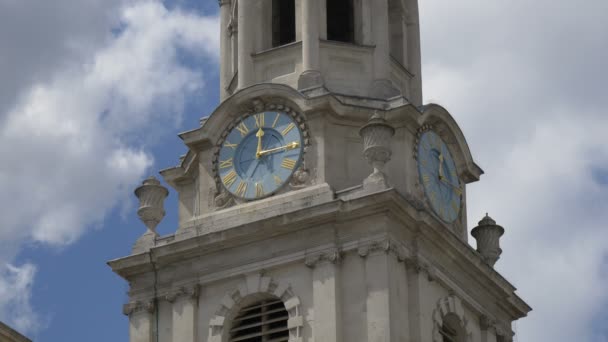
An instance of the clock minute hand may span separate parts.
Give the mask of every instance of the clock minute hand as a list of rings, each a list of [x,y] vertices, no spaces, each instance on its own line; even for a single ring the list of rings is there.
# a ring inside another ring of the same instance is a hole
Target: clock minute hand
[[[283,150],[287,150],[294,149],[299,147],[299,143],[297,142],[293,142],[283,146],[265,150],[258,152],[258,155],[261,156],[272,153],[277,152]]]
[[[459,186],[454,185],[454,184],[449,181],[444,177],[439,179],[441,180],[441,181],[455,189],[460,195],[462,192],[462,188]]]

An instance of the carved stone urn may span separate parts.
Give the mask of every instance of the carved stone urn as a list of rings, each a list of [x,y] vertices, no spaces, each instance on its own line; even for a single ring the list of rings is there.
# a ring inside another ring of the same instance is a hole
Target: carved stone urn
[[[389,188],[384,170],[385,164],[390,161],[392,152],[390,146],[391,139],[395,132],[394,128],[389,125],[382,115],[376,111],[370,118],[366,125],[360,129],[359,134],[363,138],[364,152],[364,156],[373,168],[373,173],[366,178],[363,183],[364,189],[382,189]]]
[[[135,189],[135,194],[139,201],[139,206],[137,213],[140,219],[145,225],[147,227],[147,231],[136,243],[136,247],[139,245],[149,245],[152,241],[152,246],[155,239],[158,235],[156,231],[156,227],[165,216],[164,203],[165,198],[168,196],[169,192],[155,177],[152,176],[143,181],[142,185]]]
[[[501,255],[502,251],[499,244],[500,237],[504,234],[504,228],[496,224],[494,220],[486,214],[486,215],[471,232],[472,236],[477,240],[477,251],[479,252],[486,263],[493,267]]]

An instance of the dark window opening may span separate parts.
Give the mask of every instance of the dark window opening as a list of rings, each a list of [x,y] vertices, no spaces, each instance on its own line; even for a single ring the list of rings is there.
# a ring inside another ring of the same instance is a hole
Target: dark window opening
[[[293,42],[295,41],[296,34],[295,19],[295,0],[272,0],[272,46],[275,47]]]
[[[326,4],[327,10],[327,39],[330,40],[345,42],[354,43],[354,23],[353,0],[327,0]]]
[[[282,301],[277,300],[266,300],[244,308],[239,313],[233,322],[233,326],[230,331],[230,342],[263,342],[267,341],[280,342],[287,342],[289,338],[289,332],[287,324],[288,318],[288,314]]]

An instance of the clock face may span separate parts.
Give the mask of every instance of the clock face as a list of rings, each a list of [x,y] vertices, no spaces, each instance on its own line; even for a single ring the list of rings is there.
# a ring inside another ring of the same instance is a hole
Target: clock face
[[[263,198],[272,195],[288,182],[292,174],[300,165],[303,155],[303,141],[302,134],[295,119],[288,114],[281,112],[262,112],[243,117],[228,133],[219,152],[217,168],[221,182],[226,190],[237,197],[248,200]]]
[[[438,135],[432,131],[426,131],[421,136],[417,147],[418,163],[418,168],[421,184],[423,185],[424,191],[434,212],[445,222],[450,223],[457,219],[460,211],[462,190],[453,158],[446,145]]]

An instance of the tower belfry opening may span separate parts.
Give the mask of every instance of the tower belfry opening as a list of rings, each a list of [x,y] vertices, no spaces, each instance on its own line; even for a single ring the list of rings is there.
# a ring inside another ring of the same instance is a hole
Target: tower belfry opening
[[[346,42],[349,43],[354,43],[354,15],[353,0],[329,0],[326,2],[327,12],[327,40]]]
[[[272,46],[275,47],[287,44],[295,41],[296,35],[295,10],[295,0],[272,0]]]

